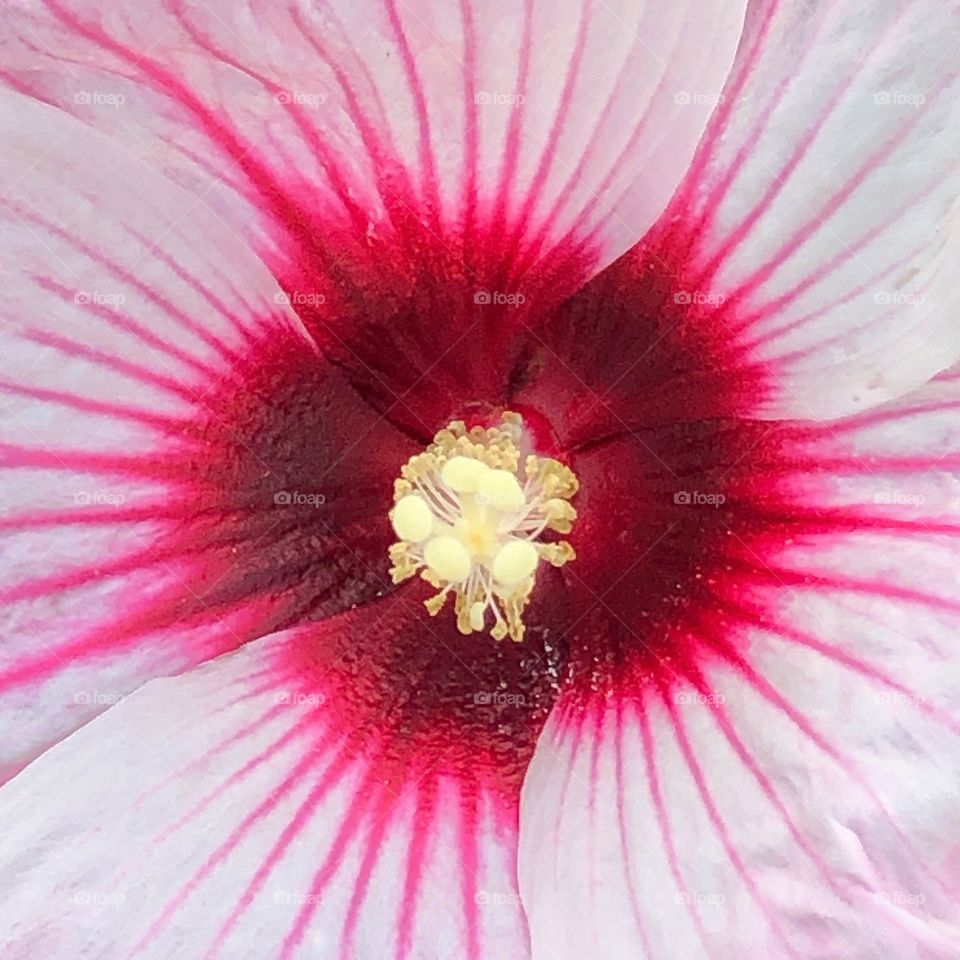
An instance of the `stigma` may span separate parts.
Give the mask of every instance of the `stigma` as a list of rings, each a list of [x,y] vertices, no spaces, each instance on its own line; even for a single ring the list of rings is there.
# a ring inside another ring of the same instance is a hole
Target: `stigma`
[[[507,411],[500,426],[467,428],[463,421],[454,421],[436,435],[432,443],[404,465],[394,487],[394,504],[389,517],[399,540],[390,547],[391,575],[396,584],[418,575],[438,592],[424,602],[432,617],[438,615],[452,593],[458,629],[464,634],[488,631],[494,639],[524,639],[523,612],[529,601],[541,563],[560,567],[576,557],[571,545],[548,534],[569,534],[577,513],[569,501],[577,492],[578,482],[573,472],[559,461],[538,456],[526,449],[521,416]]]

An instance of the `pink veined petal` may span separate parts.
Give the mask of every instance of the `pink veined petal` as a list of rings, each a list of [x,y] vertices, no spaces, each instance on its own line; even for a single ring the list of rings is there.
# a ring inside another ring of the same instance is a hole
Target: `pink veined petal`
[[[458,744],[450,741],[421,767],[414,758],[399,766],[386,730],[365,728],[348,691],[320,673],[311,685],[288,665],[308,659],[335,633],[348,659],[352,633],[381,629],[368,606],[363,613],[259,640],[179,677],[153,681],[55,747],[0,790],[0,805],[11,855],[4,865],[0,944],[9,960],[100,958],[118,960],[182,957],[187,960],[253,960],[267,955],[278,960],[430,960],[502,958],[521,960],[529,953],[515,877],[516,821],[485,783],[456,773]]]
[[[960,6],[921,0],[866,3],[856,0],[797,4],[779,0],[758,0],[750,5],[744,36],[720,106],[658,234],[666,255],[683,264],[686,295],[713,310],[753,360],[767,366],[776,389],[758,414],[767,417],[831,418],[877,404],[916,388],[960,356],[957,283],[960,116],[955,49],[960,35]]]
[[[364,526],[376,503],[353,444],[364,432],[402,458],[409,445],[390,441],[365,404],[340,391],[262,262],[194,198],[119,148],[109,138],[52,108],[7,91],[0,96],[3,149],[0,178],[8,186],[0,206],[7,257],[3,269],[0,459],[3,585],[0,594],[0,779],[124,694],[156,675],[178,671],[275,629],[298,589],[322,614],[361,599],[349,583],[370,581]],[[356,534],[340,572],[324,570],[320,582],[303,565],[304,547],[324,565],[344,528]],[[299,434],[288,431],[283,445],[265,435],[276,417],[311,436],[299,471],[286,472]],[[324,511],[277,502],[277,492],[324,493]],[[283,356],[277,370],[260,359],[272,352]],[[284,381],[280,369],[300,371],[292,386]],[[342,464],[345,480],[328,475],[332,463]],[[291,567],[300,586],[288,587]],[[308,415],[295,404],[315,404]]]
[[[958,850],[960,841],[960,691],[956,637],[960,614],[960,378],[950,373],[908,397],[854,417],[810,428],[788,427],[784,447],[797,514],[806,517],[805,534],[786,538],[769,560],[747,543],[728,569],[740,574],[740,591],[719,591],[694,640],[705,653],[696,661],[681,652],[641,689],[629,681],[603,701],[560,702],[537,747],[523,791],[520,874],[535,958],[576,958],[589,951],[613,960],[761,956],[874,960],[889,956],[947,960],[960,951]]]
[[[263,254],[292,273],[293,246],[331,264],[344,255],[375,258],[378,238],[400,235],[412,246],[425,230],[452,234],[463,245],[467,280],[477,287],[517,290],[531,267],[545,258],[553,262],[554,281],[539,296],[557,295],[556,280],[580,282],[582,265],[596,270],[634,243],[662,212],[696,147],[732,63],[743,20],[744,2],[590,3],[585,0],[399,3],[394,0],[322,3],[191,3],[169,0],[146,11],[139,3],[97,8],[71,0],[23,0],[9,18],[4,62],[6,82],[59,105],[150,155],[246,233],[255,231]]]

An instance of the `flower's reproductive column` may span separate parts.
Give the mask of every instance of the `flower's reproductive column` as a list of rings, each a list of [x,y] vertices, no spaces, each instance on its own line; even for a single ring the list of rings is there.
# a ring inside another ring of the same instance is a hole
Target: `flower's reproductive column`
[[[432,616],[440,612],[449,593],[454,593],[458,629],[465,634],[488,629],[495,639],[523,640],[523,613],[534,586],[537,569],[542,560],[558,567],[575,558],[574,550],[566,541],[541,541],[547,531],[568,534],[577,515],[570,501],[579,486],[573,471],[559,461],[524,452],[524,432],[520,415],[506,412],[499,426],[467,430],[463,421],[455,421],[436,435],[432,444],[405,464],[395,485],[391,522],[399,540],[390,547],[393,581],[398,584],[417,573],[439,592],[425,602]]]

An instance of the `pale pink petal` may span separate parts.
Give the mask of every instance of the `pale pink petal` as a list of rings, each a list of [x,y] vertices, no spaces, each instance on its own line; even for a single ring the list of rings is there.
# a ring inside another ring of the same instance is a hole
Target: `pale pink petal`
[[[665,4],[524,0],[406,3],[384,0],[321,3],[213,2],[116,3],[96,8],[74,0],[23,0],[8,19],[5,79],[96,124],[166,168],[245,232],[256,232],[260,246],[293,274],[296,256],[376,258],[378,243],[398,235],[411,247],[432,232],[463,248],[467,280],[475,287],[516,288],[534,264],[548,258],[565,289],[637,241],[662,211],[690,160],[728,73],[738,42],[745,2],[687,1]],[[708,92],[712,98],[690,102],[689,91]]]
[[[391,448],[366,405],[341,393],[262,262],[196,200],[102,135],[52,108],[6,91],[2,94],[0,179],[6,187],[0,206],[5,247],[12,252],[3,265],[0,472],[2,476],[0,630],[0,778],[150,677],[181,669],[284,625],[299,612],[292,596],[308,597],[318,614],[341,609],[362,596],[348,585],[371,581],[363,530],[375,503],[350,445],[366,430]],[[349,528],[355,535],[345,566],[318,574],[302,564],[306,549],[326,568],[337,533]],[[277,494],[324,494],[324,511],[274,501]],[[343,465],[345,482],[327,475],[333,462]],[[291,468],[290,450],[302,448],[298,468]],[[404,441],[390,453],[402,459],[409,445]],[[313,402],[310,415],[293,405]]]
[[[960,10],[954,2],[895,2],[758,0],[750,5],[746,30],[721,104],[688,175],[658,231],[655,246],[659,258],[674,263],[685,295],[715,314],[750,358],[766,367],[774,386],[761,415],[826,418],[850,413],[908,392],[960,356],[959,297],[955,276],[960,231],[956,201],[960,193],[960,119],[956,50],[960,34]]]
[[[99,958],[103,960],[240,960],[322,958],[329,960],[523,960],[529,951],[515,878],[516,812],[493,787],[496,777],[466,739],[415,745],[388,722],[406,714],[410,695],[426,696],[431,677],[423,675],[416,691],[398,685],[380,723],[370,726],[361,697],[371,691],[346,684],[352,641],[372,629],[393,640],[398,606],[389,602],[318,625],[257,641],[179,677],[153,681],[41,757],[0,791],[0,811],[10,852],[3,866],[0,949],[11,960]],[[324,659],[336,647],[337,662]]]
[[[792,505],[787,512],[773,510],[774,497],[734,511],[721,557],[706,558],[700,597],[676,608],[685,626],[662,638],[648,637],[639,618],[623,625],[625,658],[616,682],[592,681],[600,696],[574,690],[558,708],[540,741],[525,784],[521,823],[521,886],[536,958],[725,958],[732,957],[950,960],[960,952],[960,655],[956,641],[960,614],[960,380],[954,373],[893,405],[814,428],[782,427],[780,476],[768,478]]]

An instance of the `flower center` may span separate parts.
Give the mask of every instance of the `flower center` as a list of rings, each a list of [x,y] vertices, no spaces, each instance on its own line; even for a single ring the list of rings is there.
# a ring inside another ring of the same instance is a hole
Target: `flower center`
[[[509,638],[519,642],[524,636],[523,613],[534,587],[537,569],[542,560],[559,567],[576,557],[573,548],[565,541],[544,542],[541,537],[549,531],[566,535],[577,515],[570,502],[579,487],[573,471],[555,459],[539,457],[526,450],[521,416],[507,412],[499,426],[467,430],[463,421],[454,421],[436,435],[432,444],[405,464],[395,485],[391,522],[399,540],[390,547],[392,581],[399,583],[417,574],[439,592],[424,603],[431,615],[437,615],[453,592],[458,629],[465,635],[487,629],[495,639]]]

